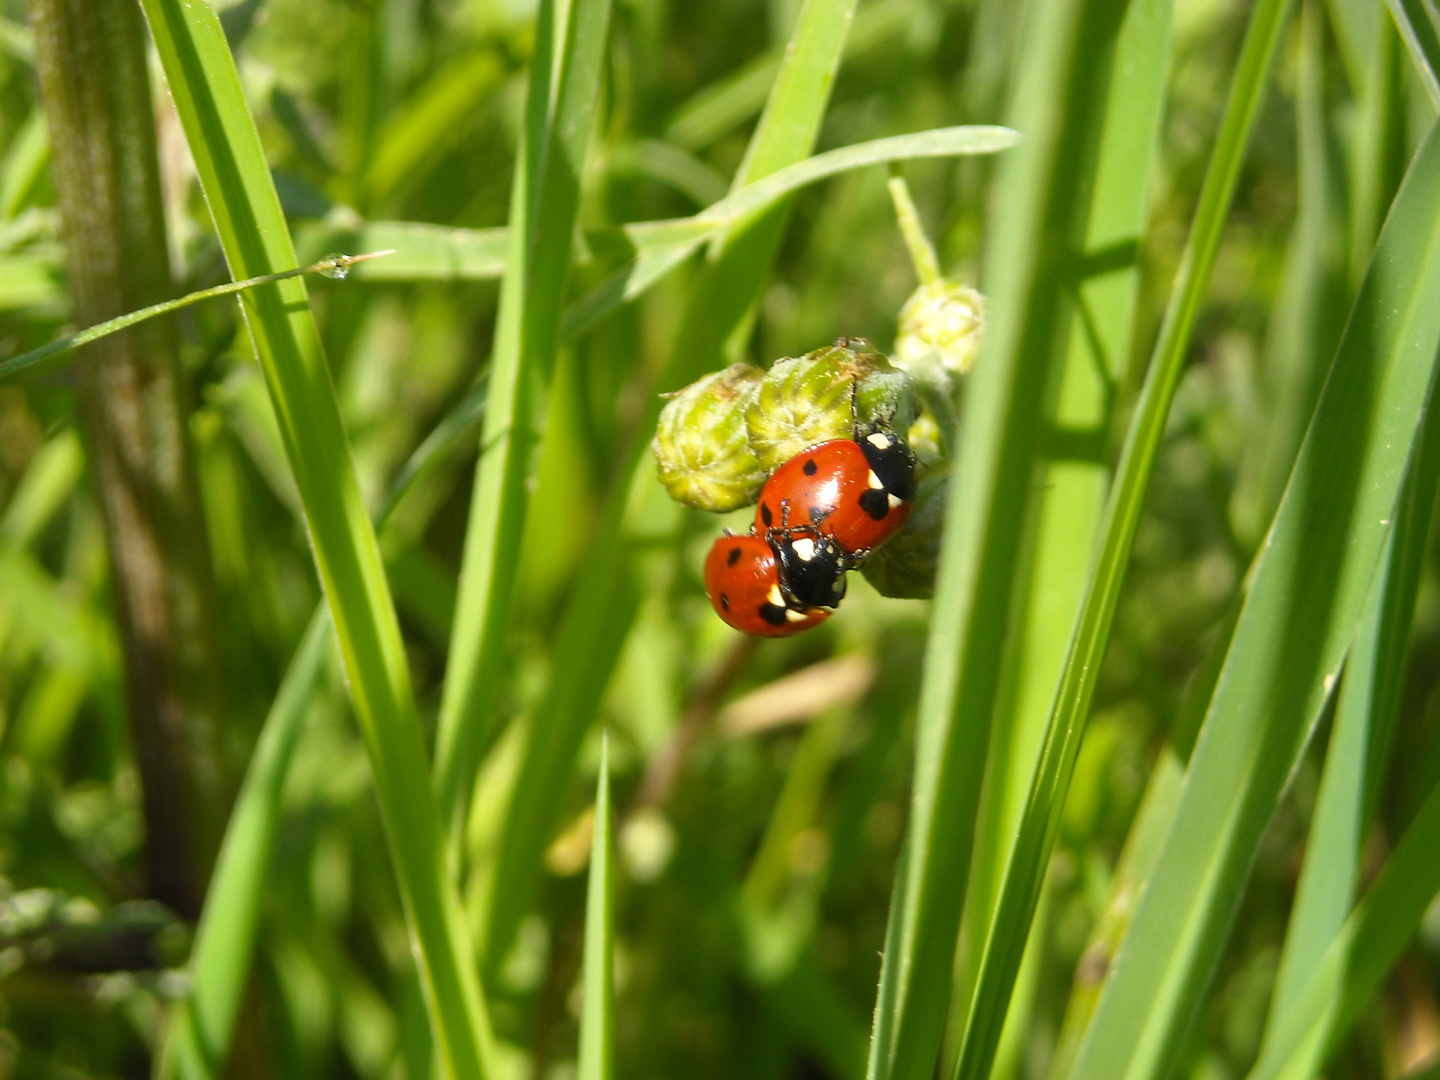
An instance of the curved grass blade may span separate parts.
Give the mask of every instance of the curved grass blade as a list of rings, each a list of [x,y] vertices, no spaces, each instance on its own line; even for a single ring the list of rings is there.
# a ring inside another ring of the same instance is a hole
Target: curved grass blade
[[[510,245],[491,362],[489,398],[481,440],[485,452],[476,472],[457,595],[457,604],[438,721],[434,770],[441,806],[454,836],[461,832],[482,747],[487,743],[506,639],[528,499],[525,479],[534,438],[531,401],[547,385],[554,358],[585,155],[594,116],[611,8],[610,0],[576,0],[572,5],[541,3],[521,149],[517,161],[510,216]]]
[[[1248,594],[1188,772],[1179,808],[1106,985],[1071,1076],[1088,1080],[1151,1080],[1168,1072],[1216,963],[1255,852],[1339,674],[1391,526],[1412,445],[1432,386],[1440,331],[1440,172],[1440,130],[1433,126],[1414,159],[1392,209],[1268,538],[1251,570]]]
[[[1007,128],[988,126],[964,126],[940,129],[857,144],[818,155],[781,170],[743,188],[691,218],[652,223],[649,231],[625,227],[639,249],[635,258],[567,309],[562,331],[566,338],[580,334],[621,304],[637,298],[706,243],[739,226],[746,217],[765,212],[799,188],[840,173],[870,165],[919,158],[995,153],[1017,144],[1020,135]],[[672,239],[685,225],[700,231],[677,242]]]
[[[357,256],[333,255],[303,268],[258,276],[193,292],[181,297],[159,303],[98,323],[41,347],[0,362],[0,379],[4,379],[21,371],[137,324],[208,299],[234,294],[266,284],[281,281],[310,273],[318,273],[331,277],[344,278],[351,266],[394,253],[393,249],[371,252]]]
[[[492,1075],[489,1025],[456,893],[451,889],[441,828],[403,646],[375,535],[365,510],[329,372],[302,279],[294,278],[259,286],[240,295],[305,511],[305,518],[347,672],[352,700],[369,756],[376,792],[441,1057],[456,1076]],[[174,0],[146,0],[144,8],[232,275],[245,278],[286,271],[296,264],[294,252],[264,152],[218,17],[210,6]]]
[[[165,1050],[156,1061],[155,1077],[179,1076],[182,1080],[209,1080],[222,1074],[247,977],[280,814],[283,789],[294,750],[303,728],[309,702],[332,633],[328,611],[322,604],[314,614],[268,714],[230,818],[197,930],[188,969],[193,984],[190,996],[178,1004],[171,1019]]]
[[[280,816],[280,804],[291,761],[332,626],[324,599],[315,610],[303,640],[294,653],[265,722],[232,812],[208,891],[188,966],[191,995],[179,1004],[168,1021],[165,1042],[153,1073],[158,1080],[177,1074],[183,1080],[211,1080],[222,1075],[257,933],[258,918]],[[483,408],[485,384],[482,380],[450,412],[412,454],[393,481],[374,519],[378,532],[412,485],[471,430]]]
[[[583,992],[577,1080],[610,1080],[613,1074],[614,1036],[615,1027],[613,973],[613,919],[611,877],[612,838],[608,735],[602,741],[602,745],[587,889],[583,970]]]

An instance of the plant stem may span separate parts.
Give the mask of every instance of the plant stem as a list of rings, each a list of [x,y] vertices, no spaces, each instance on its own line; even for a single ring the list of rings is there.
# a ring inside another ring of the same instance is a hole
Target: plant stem
[[[86,346],[79,385],[80,413],[105,524],[124,659],[130,731],[143,788],[151,893],[189,918],[198,914],[227,801],[216,740],[220,685],[213,580],[182,398],[175,330],[168,320],[157,319]],[[30,0],[36,63],[52,145],[54,185],[67,240],[69,278],[78,322],[88,326],[172,296],[142,19],[134,0]]]

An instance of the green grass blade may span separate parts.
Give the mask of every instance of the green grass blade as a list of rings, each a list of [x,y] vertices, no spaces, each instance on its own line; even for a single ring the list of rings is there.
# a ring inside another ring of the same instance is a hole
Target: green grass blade
[[[867,1073],[876,1080],[929,1076],[935,1066],[972,851],[973,831],[987,749],[1017,577],[1027,572],[1019,557],[1037,493],[1033,471],[1051,395],[1069,339],[1069,281],[1061,267],[1071,264],[1088,216],[1090,181],[1096,168],[1098,129],[1108,96],[1110,64],[1124,9],[1114,5],[1056,0],[1028,12],[1027,61],[1013,114],[1026,141],[1002,162],[984,285],[993,317],[967,396],[959,440],[959,473],[954,479],[925,659],[905,875],[898,883],[889,918],[899,948],[886,949]]]
[[[314,554],[340,644],[355,708],[370,759],[376,792],[442,1058],[456,1075],[479,1076],[489,1074],[489,1027],[456,894],[450,889],[444,845],[404,651],[375,536],[364,507],[334,391],[302,279],[292,278],[240,293],[302,500]],[[151,0],[144,9],[233,277],[247,278],[294,268],[295,255],[260,140],[218,18],[210,6]]]
[[[583,1000],[581,1016],[578,1080],[608,1080],[613,1074],[614,1034],[615,1029],[613,971],[613,920],[611,878],[611,861],[613,849],[609,776],[609,736],[603,740],[595,810],[587,892],[583,970]]]
[[[437,733],[435,772],[441,805],[453,830],[461,827],[483,746],[487,744],[493,704],[503,659],[528,498],[525,481],[534,434],[531,428],[532,399],[547,381],[553,365],[586,149],[594,116],[611,8],[609,0],[576,0],[573,6],[542,4],[537,50],[532,64],[526,122],[512,196],[510,247],[491,364],[489,398],[481,441],[486,450],[476,471]]]
[[[1440,14],[1432,0],[1387,0],[1387,4],[1417,72],[1434,106],[1440,110]]]
[[[584,735],[628,633],[638,602],[625,523],[633,473],[648,445],[662,401],[650,395],[636,422],[587,553],[586,566],[567,603],[555,639],[555,655],[564,658],[563,669],[551,681],[530,722],[530,733],[506,816],[482,917],[484,970],[491,971],[507,951],[515,930],[532,897],[545,846]],[[754,142],[735,182],[737,189],[806,158],[818,133],[854,0],[807,0]],[[657,390],[677,388],[719,365],[727,342],[748,326],[748,314],[760,292],[783,225],[783,209],[775,209],[755,223],[737,229],[707,258]]]
[[[303,728],[311,694],[332,636],[328,612],[322,607],[316,612],[294,656],[267,717],[233,809],[199,923],[188,967],[193,986],[190,996],[175,1008],[167,1049],[174,1075],[186,1080],[209,1080],[222,1074],[247,977],[281,809],[281,800],[289,764]],[[157,1078],[173,1075],[163,1054],[156,1067]]]
[[[1033,560],[1015,648],[1016,689],[1005,695],[997,717],[977,826],[966,917],[962,923],[962,956],[952,1002],[952,1031],[962,1037],[1006,865],[1025,806],[1059,678],[1094,560],[1094,545],[1085,539],[1099,536],[1110,470],[1101,454],[1089,460],[1063,459],[1056,453],[1044,466]],[[1170,0],[1134,0],[1128,6],[1115,45],[1091,207],[1085,235],[1085,257],[1110,268],[1078,283],[1080,313],[1069,329],[1068,349],[1053,423],[1056,431],[1087,438],[1097,448],[1104,445],[1118,386],[1128,384],[1139,274],[1135,259],[1149,201],[1170,54]],[[998,1001],[993,1021],[1004,1016],[1004,1001]]]
[[[1148,1080],[1168,1072],[1219,954],[1255,851],[1340,671],[1395,513],[1406,464],[1429,391],[1440,337],[1440,309],[1432,302],[1440,287],[1440,135],[1433,127],[1417,154],[1391,212],[1265,546],[1252,567],[1246,602],[1193,756],[1177,815],[1106,986],[1072,1074],[1076,1078]]]
[[[1286,1015],[1250,1075],[1250,1080],[1309,1080],[1323,1065],[1327,1054],[1354,1021],[1415,930],[1440,889],[1440,861],[1434,854],[1440,847],[1440,787],[1436,785],[1385,866],[1380,877],[1347,920],[1290,1013]]]

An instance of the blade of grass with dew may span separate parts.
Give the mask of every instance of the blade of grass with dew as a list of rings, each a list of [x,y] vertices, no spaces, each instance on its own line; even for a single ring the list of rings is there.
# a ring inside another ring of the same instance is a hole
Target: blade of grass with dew
[[[279,818],[288,766],[303,728],[310,696],[331,638],[331,622],[323,604],[314,614],[266,718],[230,818],[197,930],[188,965],[192,990],[174,1009],[164,1051],[156,1058],[155,1077],[179,1076],[182,1080],[209,1080],[222,1074],[249,969]]]
[[[1115,45],[1125,10],[1120,4],[1051,0],[1026,12],[1027,57],[1012,113],[1026,140],[1000,164],[983,287],[993,317],[967,393],[958,439],[959,452],[926,648],[905,867],[895,886],[872,1034],[868,1073],[872,1080],[918,1080],[935,1070],[973,852],[974,830],[1005,646],[1013,621],[1017,579],[1028,572],[1020,557],[1039,497],[1034,472],[1047,416],[1053,409],[1074,308],[1068,301],[1075,248],[1083,243]]]
[[[232,812],[207,894],[188,966],[192,991],[169,1017],[164,1046],[154,1065],[157,1080],[175,1075],[184,1080],[212,1080],[223,1072],[256,937],[258,918],[280,816],[281,800],[289,768],[332,627],[325,601],[320,601],[292,658],[261,732]],[[378,532],[410,487],[470,430],[483,407],[485,382],[480,382],[453,408],[413,453],[395,477],[374,517]]]
[[[596,799],[586,904],[578,1080],[609,1080],[613,1073],[615,1023],[613,972],[613,911],[611,881],[611,864],[613,849],[609,776],[609,736],[603,738]]]
[[[1436,11],[1429,0],[1386,0],[1388,6],[1411,59],[1433,105],[1440,110],[1440,13],[1431,14]]]
[[[1250,571],[1247,597],[1188,771],[1180,806],[1109,978],[1072,1073],[1073,1080],[1152,1080],[1169,1072],[1217,961],[1256,850],[1333,687],[1360,616],[1394,516],[1407,461],[1429,395],[1440,338],[1440,309],[1432,301],[1440,290],[1440,128],[1433,127],[1418,151],[1391,211],[1267,540]]]
[[[483,906],[483,971],[492,971],[507,951],[518,923],[530,904],[549,832],[582,739],[615,665],[638,604],[625,526],[637,468],[658,418],[661,399],[647,394],[626,446],[618,456],[614,482],[587,550],[586,570],[574,588],[561,617],[553,655],[564,658],[564,674],[552,677],[531,721],[523,759],[505,814],[505,822]],[[736,190],[807,157],[819,129],[853,7],[853,0],[806,0],[765,113],[734,181]],[[719,364],[727,340],[738,337],[761,290],[784,220],[783,205],[714,242],[696,281],[689,306],[656,389],[676,389]]]
[[[205,300],[236,293],[311,273],[343,278],[351,265],[387,255],[392,251],[378,251],[355,256],[334,255],[302,268],[262,275],[193,292],[181,297],[165,301],[98,323],[41,347],[0,362],[0,380],[60,355],[64,355],[92,342],[148,320]]]
[[[441,1056],[457,1076],[493,1076],[489,1024],[456,894],[450,886],[441,828],[404,649],[374,533],[364,507],[332,383],[302,279],[291,278],[239,294],[264,372],[300,495],[316,561],[340,645],[354,706],[372,767],[373,780]],[[147,0],[143,8],[233,276],[245,277],[282,272],[295,266],[294,252],[255,124],[247,107],[235,63],[214,9],[178,0]]]
[[[1157,151],[1170,54],[1171,0],[1130,0],[1115,42],[1083,257],[1083,279],[1071,286],[1078,294],[1078,313],[1071,323],[1051,443],[1043,469],[1036,537],[1012,664],[1015,684],[998,709],[977,826],[966,917],[962,921],[962,956],[952,997],[952,1066],[971,1004],[1011,846],[1022,818],[1056,688],[1089,578],[1101,525],[1110,470],[1105,451],[1118,386],[1128,385],[1139,275],[1136,262]],[[1082,448],[1066,456],[1067,445]]]
[[[1435,785],[1374,884],[1345,923],[1290,1013],[1281,1020],[1275,1035],[1250,1074],[1249,1080],[1306,1080],[1318,1074],[1330,1052],[1367,1003],[1440,892],[1440,861],[1434,854],[1440,847],[1440,785]]]
[[[1412,623],[1430,527],[1435,493],[1440,483],[1440,421],[1433,410],[1428,411],[1406,478],[1393,527],[1345,665],[1336,715],[1271,1001],[1270,1021],[1260,1053],[1263,1060],[1279,1022],[1290,1012],[1348,917],[1361,876],[1362,846],[1378,797],[1381,775],[1402,690]]]
[[[442,810],[454,837],[461,833],[482,747],[487,744],[494,701],[502,668],[528,498],[526,475],[533,443],[532,403],[547,383],[553,365],[585,156],[595,112],[611,9],[610,0],[577,0],[571,5],[542,2],[510,212],[510,245],[491,362],[490,389],[480,444],[486,449],[476,471],[457,594],[457,605],[438,720],[434,769]]]

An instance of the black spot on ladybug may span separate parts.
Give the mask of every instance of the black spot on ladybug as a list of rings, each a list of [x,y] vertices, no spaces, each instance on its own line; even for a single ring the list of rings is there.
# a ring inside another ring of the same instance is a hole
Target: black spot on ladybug
[[[782,626],[786,624],[786,613],[783,607],[767,603],[759,606],[758,613],[761,619],[772,626]]]
[[[803,473],[808,476],[812,476],[816,474],[818,470],[818,466],[814,459],[812,458],[806,460],[802,468]]]
[[[877,521],[883,520],[889,512],[890,508],[887,496],[884,490],[873,488],[864,492],[859,499],[859,504],[868,516]]]
[[[836,506],[830,505],[821,506],[813,505],[808,508],[808,514],[811,522],[817,525],[823,524],[834,511]]]
[[[761,503],[761,517],[764,524],[768,527],[773,524],[773,515],[767,503]]]
[[[742,549],[739,547],[734,547],[729,553],[727,560],[727,565],[733,566],[738,562],[742,555]]]
[[[728,596],[724,594],[721,594],[720,599],[721,609],[728,612],[730,606]]]

